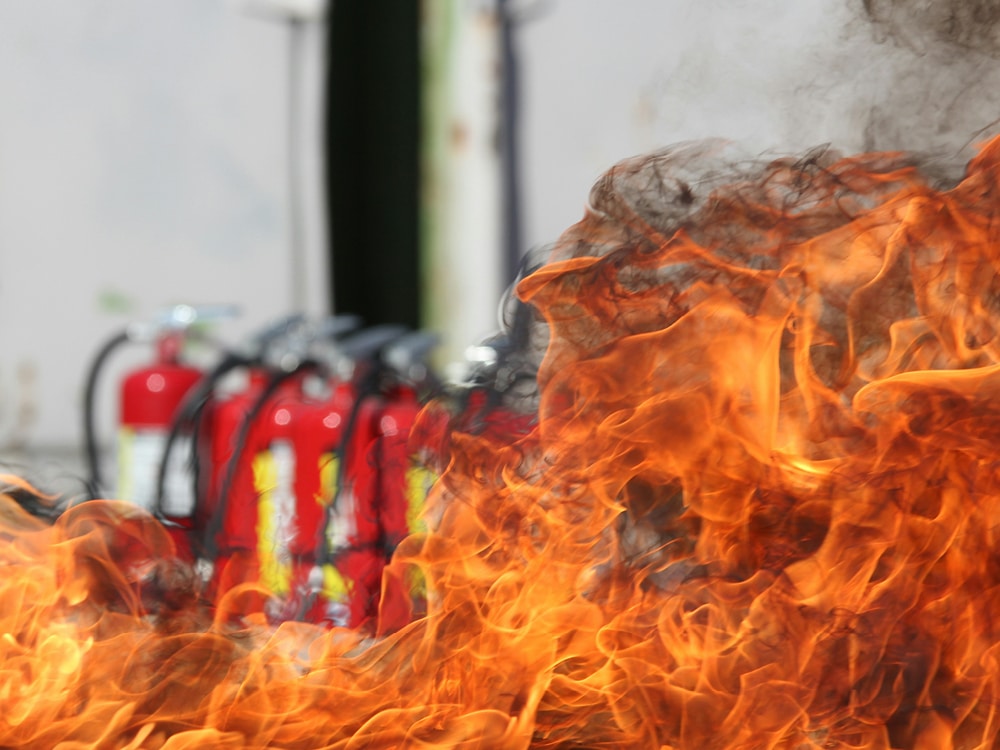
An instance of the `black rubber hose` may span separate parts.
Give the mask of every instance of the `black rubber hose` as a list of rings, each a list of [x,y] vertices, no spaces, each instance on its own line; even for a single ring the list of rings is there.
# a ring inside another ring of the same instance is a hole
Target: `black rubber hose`
[[[333,562],[333,551],[329,547],[327,531],[333,518],[333,514],[342,492],[346,468],[346,462],[349,457],[348,449],[363,402],[379,393],[382,369],[374,362],[371,369],[359,382],[356,391],[356,397],[353,403],[338,444],[334,452],[336,459],[336,474],[333,491],[329,502],[325,507],[322,520],[318,527],[314,550],[313,571],[319,571],[324,566]],[[321,577],[314,580],[310,573],[309,589],[300,605],[296,617],[296,621],[304,621],[321,591],[322,586]]]
[[[214,392],[219,380],[235,369],[252,365],[257,360],[246,356],[229,353],[186,394],[173,418],[164,446],[158,469],[154,499],[154,513],[161,521],[164,517],[163,510],[167,470],[171,453],[177,441],[185,430],[190,428],[192,432],[192,452],[191,456],[194,478],[194,495],[197,499],[198,487],[198,466],[197,466],[199,427],[204,407]]]
[[[203,539],[200,557],[213,564],[218,555],[217,536],[221,530],[222,524],[228,510],[230,498],[241,458],[246,449],[251,429],[265,407],[280,387],[292,378],[318,367],[318,363],[312,360],[305,360],[295,368],[289,371],[281,372],[272,377],[245,416],[235,442],[233,452],[228,461],[225,474],[220,487],[219,501],[207,525]]]
[[[94,500],[102,494],[103,480],[101,475],[99,451],[97,443],[95,420],[96,391],[103,368],[112,353],[122,345],[129,342],[131,338],[127,330],[123,330],[112,337],[102,346],[92,362],[87,376],[84,399],[83,414],[84,443],[87,473],[87,494]]]
[[[378,364],[373,363],[371,368],[357,385],[356,396],[347,419],[338,445],[335,451],[337,466],[334,489],[330,501],[324,510],[324,517],[317,531],[315,550],[315,565],[322,566],[332,561],[332,553],[328,544],[327,530],[332,520],[336,505],[342,493],[347,461],[350,457],[348,450],[363,403],[381,392],[380,384],[384,371]]]
[[[383,349],[406,334],[406,327],[390,324],[386,324],[362,331],[341,344],[342,353],[356,363],[363,362],[368,367],[356,383],[354,400],[338,444],[334,452],[336,459],[336,474],[332,496],[324,511],[323,518],[316,531],[313,568],[309,575],[308,590],[301,603],[296,618],[302,622],[313,606],[322,589],[322,567],[333,561],[333,551],[329,548],[327,532],[342,493],[349,447],[363,403],[369,398],[379,394],[387,369],[382,359]]]

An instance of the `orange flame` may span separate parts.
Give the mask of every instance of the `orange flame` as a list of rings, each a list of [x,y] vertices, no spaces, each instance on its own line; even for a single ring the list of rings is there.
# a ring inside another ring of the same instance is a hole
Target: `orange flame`
[[[987,145],[955,189],[935,191],[898,154],[778,161],[741,180],[687,179],[691,154],[679,150],[616,166],[595,189],[587,216],[560,239],[551,263],[521,282],[518,294],[542,313],[552,335],[539,375],[539,421],[529,435],[511,441],[493,432],[451,435],[448,466],[429,498],[430,532],[408,538],[396,552],[393,575],[416,565],[428,584],[428,616],[387,637],[237,616],[239,600],[261,592],[239,586],[211,609],[199,605],[190,572],[175,562],[165,530],[134,508],[106,501],[73,507],[50,528],[6,498],[0,504],[0,747],[131,748],[993,748],[1000,732],[1000,461],[1000,221],[1000,140]]]

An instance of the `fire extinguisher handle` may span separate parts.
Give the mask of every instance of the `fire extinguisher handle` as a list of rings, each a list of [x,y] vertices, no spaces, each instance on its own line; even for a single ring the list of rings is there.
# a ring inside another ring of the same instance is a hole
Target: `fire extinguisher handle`
[[[207,322],[238,317],[241,309],[235,305],[201,305],[195,306],[184,304],[180,304],[171,307],[161,312],[156,321],[164,327],[171,330],[184,330],[198,322]]]
[[[257,333],[253,338],[252,342],[258,353],[262,353],[283,337],[304,324],[305,320],[305,315],[301,313],[295,313],[280,318]]]
[[[393,324],[386,324],[371,327],[349,337],[341,342],[339,349],[342,356],[355,362],[370,359],[377,356],[385,346],[404,335],[407,331],[405,326]]]
[[[352,314],[331,316],[323,320],[319,325],[316,334],[316,338],[330,340],[334,340],[353,332],[362,326],[362,320],[360,316]]]
[[[413,331],[402,336],[388,344],[382,351],[382,359],[385,364],[400,373],[405,374],[415,365],[424,363],[428,355],[440,342],[440,337],[437,333],[429,331]]]

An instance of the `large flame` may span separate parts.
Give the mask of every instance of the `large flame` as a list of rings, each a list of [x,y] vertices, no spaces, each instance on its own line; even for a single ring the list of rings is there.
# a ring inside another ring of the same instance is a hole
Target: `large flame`
[[[993,748],[1000,732],[1000,336],[1000,142],[993,142],[970,164],[966,179],[951,190],[934,190],[897,154],[838,159],[824,153],[741,171],[712,171],[709,150],[676,150],[615,167],[595,189],[587,216],[560,239],[550,263],[520,283],[519,292],[547,321],[551,340],[539,372],[539,419],[527,435],[455,430],[448,441],[446,468],[429,501],[430,530],[401,544],[390,574],[415,566],[428,584],[428,615],[389,637],[289,623],[272,629],[263,616],[241,616],[240,598],[260,593],[245,585],[210,607],[199,605],[190,572],[173,559],[169,537],[154,521],[122,503],[89,503],[68,510],[52,527],[36,520],[10,499],[0,505],[0,747],[197,748]]]

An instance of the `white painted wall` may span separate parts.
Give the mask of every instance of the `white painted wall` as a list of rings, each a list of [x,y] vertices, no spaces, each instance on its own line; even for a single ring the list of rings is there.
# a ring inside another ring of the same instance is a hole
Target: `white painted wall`
[[[291,310],[326,312],[317,148],[322,34],[313,26],[298,34],[305,100],[299,141],[304,154],[305,273],[296,281],[289,244],[287,103],[291,36],[288,24],[243,13],[235,3],[213,0],[35,0],[0,3],[0,454],[15,447],[77,445],[80,439],[80,406],[86,365],[104,339],[129,321],[146,318],[170,303],[235,303],[243,309],[241,320],[218,327],[229,341]],[[115,360],[100,395],[102,430],[110,438],[113,382],[124,366],[147,355],[142,351]]]

